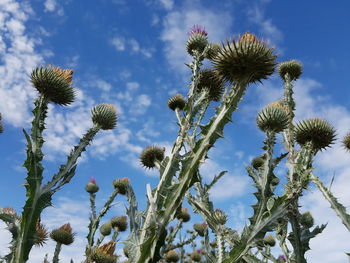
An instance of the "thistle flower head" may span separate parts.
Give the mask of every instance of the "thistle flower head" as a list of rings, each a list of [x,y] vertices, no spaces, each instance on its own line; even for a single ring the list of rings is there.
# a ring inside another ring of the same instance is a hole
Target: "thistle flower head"
[[[296,140],[302,146],[311,141],[313,149],[316,151],[330,147],[330,145],[334,143],[336,135],[335,134],[335,130],[327,121],[317,118],[313,118],[315,119],[310,119],[299,122],[295,127],[294,132]]]
[[[114,129],[116,125],[117,121],[117,117],[116,108],[114,105],[110,104],[100,104],[92,108],[91,112],[92,120],[94,124],[99,126],[101,129],[106,130]]]
[[[276,242],[274,238],[270,233],[269,235],[265,236],[263,240],[264,241],[264,245],[265,244],[272,247],[275,246]]]
[[[196,25],[194,25],[191,29],[189,33],[187,34],[190,36],[196,34],[200,34],[206,36],[208,35],[206,31],[204,26]]]
[[[92,251],[91,258],[94,262],[99,263],[116,263],[117,261],[117,257],[118,256],[114,255],[116,243],[117,242],[111,241],[101,246],[96,248]]]
[[[165,149],[157,146],[147,146],[142,152],[140,156],[140,160],[143,165],[148,168],[153,168],[156,166],[155,163],[156,161],[161,162],[164,158],[164,153]]]
[[[195,262],[200,262],[202,257],[200,251],[201,250],[196,250],[198,251],[193,251],[190,256],[191,260]]]
[[[69,245],[73,243],[74,241],[74,239],[75,233],[72,233],[72,229],[69,223],[67,224],[65,224],[59,228],[52,231],[50,235],[51,238],[58,243],[64,244],[65,245]]]
[[[254,169],[258,170],[259,168],[263,166],[265,160],[264,159],[264,155],[256,157],[252,160],[252,165]]]
[[[224,86],[225,82],[223,78],[219,75],[217,71],[210,69],[205,69],[201,71],[200,70],[200,75],[198,81],[197,87],[199,91],[204,90],[202,89],[207,89],[209,93],[209,99],[215,101],[219,101],[221,98],[224,91]]]
[[[307,228],[311,228],[314,224],[314,219],[312,215],[309,211],[306,212],[301,215],[300,221],[301,225]]]
[[[178,211],[177,216],[176,214],[177,219],[182,220],[183,222],[187,222],[190,221],[191,216],[190,215],[188,211],[188,209],[183,207],[183,208],[180,209],[180,211]]]
[[[165,258],[166,262],[171,263],[175,263],[179,261],[179,256],[175,250],[170,250],[172,251],[169,251],[166,253]]]
[[[73,87],[71,86],[72,80],[73,71],[69,69],[64,70],[50,65],[46,67],[36,67],[31,74],[31,81],[35,89],[48,100],[60,105],[69,105],[74,101],[75,97],[75,93]]]
[[[40,218],[37,222],[36,227],[35,239],[34,244],[37,246],[43,246],[46,242],[48,239],[49,233],[45,226],[40,222]]]
[[[285,257],[286,256],[281,255],[277,258],[277,262],[279,263],[283,263],[287,261]]]
[[[221,48],[220,44],[218,43],[209,43],[207,46],[207,48],[205,54],[204,53],[205,58],[209,59],[210,60],[214,59],[219,53],[219,52]]]
[[[6,207],[1,209],[0,208],[1,213],[2,213],[16,217],[17,217],[17,214],[15,209],[11,207]]]
[[[125,195],[129,186],[130,179],[126,177],[123,178],[114,180],[113,183],[114,188],[118,191],[119,194]]]
[[[186,48],[187,52],[191,55],[194,55],[194,51],[199,52],[197,53],[202,53],[205,49],[208,44],[207,33],[204,28],[205,27],[198,26],[194,26],[189,33],[189,37],[187,42],[186,44]]]
[[[287,128],[289,121],[289,115],[286,109],[278,104],[279,103],[274,103],[269,105],[268,105],[258,114],[257,119],[257,124],[260,129],[265,132],[269,132],[268,131],[277,133],[282,131]]]
[[[96,183],[96,179],[92,177],[91,177],[89,182],[88,183],[85,187],[86,192],[91,193],[89,194],[93,194],[99,191],[99,187]]]
[[[227,217],[225,213],[220,209],[215,209],[214,212],[213,217],[216,222],[220,225],[224,225],[227,221]]]
[[[285,81],[286,79],[286,74],[288,74],[290,79],[291,80],[295,80],[299,78],[302,73],[302,67],[301,63],[295,60],[289,60],[291,61],[286,61],[279,64],[278,69],[280,77]]]
[[[342,143],[344,148],[348,151],[350,151],[350,133],[348,133],[343,139]]]
[[[181,94],[176,94],[168,100],[168,106],[171,110],[175,111],[176,109],[183,110],[186,104],[186,102],[184,98]]]
[[[198,233],[198,235],[203,237],[205,234],[207,230],[208,226],[205,222],[203,223],[196,223],[193,225],[193,229]]]
[[[268,47],[266,43],[257,39],[252,33],[246,33],[240,37],[238,41],[233,40],[226,43],[221,49],[218,54],[213,60],[213,65],[225,79],[233,83],[243,81],[250,83],[253,83],[265,79],[273,73],[276,64],[275,61],[276,57],[273,53],[273,48]]]
[[[126,231],[128,224],[127,220],[127,216],[118,216],[120,217],[116,217],[112,218],[110,222],[111,222],[111,226],[114,228],[118,228],[118,231],[122,232]]]

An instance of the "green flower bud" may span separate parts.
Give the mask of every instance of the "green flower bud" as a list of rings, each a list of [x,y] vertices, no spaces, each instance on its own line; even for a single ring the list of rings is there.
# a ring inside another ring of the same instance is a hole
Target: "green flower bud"
[[[209,99],[215,101],[220,101],[221,98],[224,91],[224,86],[225,82],[223,78],[217,73],[217,71],[210,69],[205,69],[200,71],[200,75],[198,81],[197,87],[199,91],[204,90],[202,89],[207,89],[209,93]]]
[[[112,229],[112,225],[111,222],[108,222],[104,224],[100,227],[100,232],[103,236],[107,236],[111,234]]]
[[[194,251],[190,256],[190,257],[192,260],[192,261],[196,262],[200,262],[202,257],[200,253],[200,249],[199,251]]]
[[[301,225],[305,227],[306,228],[311,228],[314,224],[314,219],[310,212],[308,211],[304,213],[301,216],[300,221]]]
[[[219,209],[216,209],[214,212],[213,216],[215,220],[218,224],[223,225],[227,222],[227,217],[223,211]]]
[[[155,166],[155,162],[157,161],[161,162],[164,158],[164,154],[165,148],[161,148],[156,146],[147,146],[143,151],[140,156],[140,160],[143,165],[148,168],[154,168]]]
[[[90,180],[88,184],[87,184],[85,188],[86,192],[91,193],[89,194],[93,194],[99,191],[99,187],[96,183],[96,180],[94,178],[90,178]]]
[[[312,146],[315,151],[321,150],[325,148],[330,147],[330,145],[334,143],[336,135],[335,134],[335,130],[327,121],[320,119],[314,118],[316,119],[310,119],[299,122],[295,127],[294,132],[296,140],[299,144],[303,146],[308,142],[312,142]]]
[[[35,89],[37,89],[41,95],[42,95],[47,99],[57,104],[64,105],[69,105],[74,101],[75,97],[75,93],[73,87],[71,87],[73,71],[69,69],[62,70],[58,67],[48,66],[34,69],[31,75],[31,81]]]
[[[110,221],[113,228],[115,227],[118,228],[118,231],[123,232],[126,230],[128,225],[127,218],[126,216],[121,216],[119,217],[115,217],[110,220],[112,221]]]
[[[194,51],[196,51],[201,54],[205,49],[208,44],[207,33],[204,28],[205,27],[198,26],[194,26],[191,30],[189,38],[186,44],[186,48],[187,52],[191,55],[194,55]]]
[[[265,244],[272,247],[275,246],[276,242],[273,236],[271,234],[266,236],[265,236],[264,240],[263,240]]]
[[[265,132],[274,132],[278,133],[282,131],[288,127],[289,121],[289,115],[285,108],[276,103],[273,103],[268,105],[258,114],[257,119],[257,124],[260,129]]]
[[[179,261],[179,256],[175,250],[170,250],[172,251],[169,251],[166,253],[165,258],[166,262],[171,263],[175,263]]]
[[[67,224],[65,224],[59,228],[52,231],[50,235],[51,238],[58,243],[64,244],[65,245],[69,245],[73,243],[75,234],[73,232],[72,234],[72,229],[69,223]]]
[[[193,225],[193,229],[197,232],[199,236],[204,237],[208,227],[206,223],[196,223]]]
[[[291,61],[286,61],[279,64],[278,68],[280,76],[285,82],[286,78],[286,74],[288,74],[290,79],[291,80],[295,80],[299,78],[302,73],[302,67],[301,63],[295,60],[289,60]]]
[[[113,181],[113,185],[116,190],[117,190],[119,194],[125,195],[129,186],[130,179],[126,177],[125,178],[117,179]]]
[[[259,156],[255,158],[252,160],[252,164],[253,168],[257,170],[264,165],[264,155],[260,155],[262,156]]]
[[[91,112],[92,120],[95,125],[98,125],[101,129],[106,130],[114,129],[116,125],[117,121],[116,107],[114,105],[110,104],[100,104],[92,108]]]
[[[218,55],[212,60],[215,68],[224,78],[232,83],[240,82],[242,81],[252,83],[259,82],[263,79],[265,79],[273,73],[276,64],[275,61],[277,57],[273,53],[273,49],[268,47],[264,42],[257,39],[256,36],[250,33],[246,33],[240,37],[238,41],[232,40],[231,42],[227,41],[227,44],[220,50]]]
[[[175,111],[175,109],[183,110],[186,104],[186,102],[184,98],[181,94],[176,94],[175,96],[171,97],[168,101],[168,106],[171,110]]]

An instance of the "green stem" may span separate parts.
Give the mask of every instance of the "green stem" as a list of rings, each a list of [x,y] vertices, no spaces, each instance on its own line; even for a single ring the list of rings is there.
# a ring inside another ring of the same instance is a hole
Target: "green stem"
[[[62,244],[57,242],[56,245],[55,249],[52,263],[58,263],[59,261],[59,252],[60,254]]]
[[[222,235],[222,231],[220,230],[221,229],[217,230],[215,234],[216,234],[216,241],[218,246],[217,257],[217,261],[218,263],[222,263],[224,259],[225,249],[224,244],[224,240]]]
[[[181,242],[174,245],[169,246],[164,252],[165,253],[169,251],[174,249],[181,248],[186,245],[190,244],[192,242],[197,238],[198,234],[196,233],[194,233],[190,238],[186,240]]]
[[[119,232],[118,228],[114,228],[114,232],[112,236],[112,241],[116,241],[116,240],[118,236]]]
[[[91,219],[89,220],[93,220],[92,221],[96,219],[96,207],[95,202],[96,194],[94,193],[90,193],[90,201],[91,215]]]

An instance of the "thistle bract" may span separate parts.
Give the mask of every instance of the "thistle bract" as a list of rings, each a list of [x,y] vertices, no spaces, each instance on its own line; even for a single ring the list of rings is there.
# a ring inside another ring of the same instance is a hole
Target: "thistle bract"
[[[194,26],[191,30],[189,34],[189,38],[186,44],[186,48],[187,52],[191,55],[194,55],[194,51],[199,52],[197,53],[202,53],[208,44],[207,33],[204,28],[205,27],[198,26]]]
[[[277,133],[282,131],[287,128],[289,121],[288,112],[282,107],[277,104],[272,104],[267,106],[258,114],[257,119],[257,124],[260,129],[265,132],[269,131],[271,132],[275,132]]]
[[[94,124],[99,126],[101,129],[106,130],[114,129],[116,125],[117,121],[116,107],[114,105],[110,104],[100,104],[92,108],[91,112],[92,120]]]
[[[60,243],[65,245],[69,245],[73,243],[74,241],[74,233],[72,233],[72,229],[69,223],[67,224],[66,224],[57,229],[53,230],[50,235],[51,238],[58,243]]]
[[[89,182],[85,187],[86,192],[87,192],[91,194],[93,194],[99,191],[99,187],[96,183],[95,179],[91,178]]]
[[[111,234],[112,229],[112,225],[111,222],[108,222],[104,224],[100,227],[100,232],[103,236],[107,236]]]
[[[203,237],[204,236],[206,232],[208,227],[206,223],[195,223],[193,226],[194,230],[198,233],[198,235]]]
[[[91,258],[97,263],[116,263],[117,261],[117,256],[115,255],[114,254],[116,242],[112,241],[111,241],[100,247],[95,248],[92,252]]]
[[[119,194],[125,195],[127,191],[127,189],[129,186],[130,179],[125,177],[126,178],[117,179],[113,181],[113,185],[116,190],[117,190]]]
[[[207,47],[207,49],[204,55],[206,56],[204,57],[211,60],[213,59],[219,54],[221,47],[219,43],[209,43]]]
[[[171,97],[168,101],[168,106],[171,110],[175,111],[176,109],[181,110],[183,110],[186,104],[186,102],[184,98],[181,94],[176,94],[175,96]]]
[[[210,69],[205,69],[201,71],[200,70],[200,75],[197,86],[198,90],[200,91],[204,89],[208,89],[209,95],[209,99],[215,101],[219,101],[221,98],[224,91],[224,86],[225,82],[223,78],[219,75],[217,71]]]
[[[48,66],[46,67],[39,67],[33,70],[31,74],[31,81],[35,89],[36,89],[48,100],[61,105],[69,105],[74,101],[75,97],[75,93],[72,85],[71,87],[73,70],[63,70],[57,67]]]
[[[214,67],[225,79],[233,83],[243,81],[250,83],[260,81],[267,78],[269,76],[274,72],[276,56],[273,53],[273,49],[268,47],[263,41],[257,39],[254,34],[246,33],[237,41],[233,40],[226,43],[221,49],[218,54],[213,60]]]
[[[155,146],[147,146],[143,151],[140,156],[140,160],[143,165],[148,168],[153,168],[156,166],[155,163],[157,161],[159,162],[163,160],[164,158],[164,148],[162,148]]]

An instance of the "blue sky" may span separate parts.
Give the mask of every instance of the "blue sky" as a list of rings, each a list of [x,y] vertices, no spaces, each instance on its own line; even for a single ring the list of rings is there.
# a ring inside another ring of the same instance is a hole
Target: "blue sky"
[[[279,62],[296,58],[303,63],[304,73],[296,85],[297,119],[316,117],[327,118],[338,130],[338,139],[350,130],[350,111],[348,107],[350,88],[347,79],[350,67],[350,55],[348,51],[350,16],[350,1],[339,0],[335,5],[328,1],[277,1],[259,0],[253,1],[197,0],[189,1],[161,0],[116,0],[84,1],[62,0],[28,1],[0,0],[0,110],[4,119],[5,131],[1,136],[0,165],[1,169],[0,206],[14,206],[19,212],[24,202],[24,170],[21,166],[25,157],[22,128],[29,128],[33,100],[37,94],[30,86],[28,75],[37,65],[52,64],[74,69],[74,85],[77,89],[77,99],[71,107],[50,106],[44,149],[46,156],[46,178],[56,172],[58,165],[65,161],[65,155],[91,124],[89,116],[91,107],[103,101],[117,105],[119,119],[115,131],[101,132],[83,157],[72,182],[55,196],[53,208],[46,209],[43,220],[51,230],[69,220],[78,234],[76,243],[62,251],[63,263],[70,258],[79,259],[83,252],[88,218],[88,197],[83,188],[91,176],[95,177],[101,189],[98,194],[100,205],[112,190],[111,181],[116,178],[129,177],[137,195],[140,207],[146,206],[145,189],[148,182],[154,187],[158,181],[156,172],[147,171],[140,166],[138,157],[144,146],[152,144],[161,145],[169,150],[177,133],[174,114],[166,106],[167,99],[177,93],[186,94],[190,74],[184,64],[191,61],[184,48],[189,29],[195,24],[205,25],[210,41],[220,42],[247,31],[253,32],[275,47]],[[252,211],[249,205],[253,203],[251,182],[245,173],[244,165],[261,152],[263,133],[255,126],[255,116],[262,106],[282,96],[281,80],[275,75],[261,85],[251,85],[238,111],[233,114],[234,123],[227,126],[224,137],[209,154],[210,159],[201,169],[206,181],[223,170],[230,171],[213,190],[211,196],[217,207],[227,211],[230,226],[241,228]],[[311,187],[301,200],[306,209],[311,210],[319,224],[329,222],[326,231],[311,242],[312,251],[306,254],[310,262],[345,263],[350,236],[318,191]],[[332,189],[345,205],[350,205],[349,155],[342,150],[339,142],[331,149],[316,157],[315,171],[327,184],[334,172],[337,176]],[[52,255],[53,244],[50,240],[45,249],[35,250],[30,262],[39,262],[47,250]],[[120,198],[108,217],[124,214],[124,199]],[[0,230],[0,254],[6,251],[5,246],[8,237],[5,231]]]

